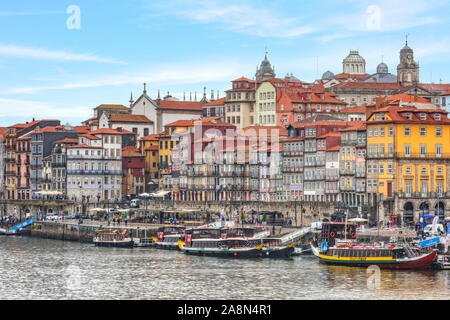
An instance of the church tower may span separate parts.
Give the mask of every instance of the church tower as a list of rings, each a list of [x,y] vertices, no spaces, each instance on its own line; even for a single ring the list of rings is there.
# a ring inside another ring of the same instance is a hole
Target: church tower
[[[266,51],[264,60],[262,61],[259,70],[257,66],[257,70],[255,75],[255,79],[258,81],[263,81],[267,79],[275,78],[276,75],[274,69],[271,65],[267,57],[267,51]]]
[[[407,39],[405,46],[401,49],[400,54],[400,63],[397,68],[397,80],[399,84],[406,87],[414,85],[419,82],[419,64],[414,61],[414,53],[412,49],[408,45]]]

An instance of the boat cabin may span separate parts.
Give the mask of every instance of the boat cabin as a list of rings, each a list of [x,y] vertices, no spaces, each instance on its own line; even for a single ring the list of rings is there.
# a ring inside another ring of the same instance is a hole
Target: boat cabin
[[[321,242],[328,242],[328,247],[332,247],[336,244],[336,239],[356,239],[356,224],[351,223],[331,222],[323,222],[320,237],[319,237]]]

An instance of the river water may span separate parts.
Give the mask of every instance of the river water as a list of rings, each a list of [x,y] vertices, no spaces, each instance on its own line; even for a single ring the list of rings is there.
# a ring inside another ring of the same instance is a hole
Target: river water
[[[0,299],[185,299],[189,300],[224,299],[272,299],[279,300],[290,299],[446,299],[450,299],[450,271],[395,271],[381,270],[379,276],[380,282],[374,281],[375,274],[367,273],[368,269],[322,265],[312,256],[295,257],[284,260],[236,260],[206,257],[187,256],[177,251],[166,251],[150,248],[140,248],[128,249],[96,247],[90,244],[24,237],[10,237],[0,236]]]

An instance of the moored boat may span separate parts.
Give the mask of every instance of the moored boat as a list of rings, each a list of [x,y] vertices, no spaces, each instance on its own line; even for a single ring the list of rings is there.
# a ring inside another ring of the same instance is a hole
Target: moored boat
[[[387,246],[381,245],[357,245],[350,239],[344,243],[335,237],[336,229],[332,224],[323,224],[320,236],[316,244],[311,244],[312,251],[319,259],[319,263],[362,267],[375,266],[386,269],[428,269],[435,259],[437,254],[435,250],[424,252],[405,243],[391,244]],[[345,232],[348,226],[345,226],[343,235],[347,240]],[[338,228],[341,232],[343,228]]]
[[[262,250],[263,244],[261,239],[252,239],[240,237],[227,238],[227,228],[222,229],[214,228],[195,228],[193,229],[186,230],[184,241],[179,241],[179,246],[182,252],[186,254],[195,255],[216,257],[239,258],[258,258],[263,256]],[[236,236],[236,228],[233,228],[232,234]]]
[[[117,230],[111,230],[108,229],[104,230],[98,230],[94,237],[93,242],[96,246],[115,247],[134,247],[134,242],[132,238],[128,237],[128,233],[126,229],[121,232]]]
[[[295,247],[295,242],[293,242],[287,245],[283,245],[281,239],[277,238],[265,238],[263,239],[262,240],[264,245],[262,249],[263,257],[266,258],[290,258],[293,254],[295,250],[294,245]]]
[[[179,250],[178,241],[184,239],[185,227],[181,226],[169,225],[171,226],[163,226],[159,228],[157,233],[157,237],[153,237],[153,244],[156,248],[170,250]]]

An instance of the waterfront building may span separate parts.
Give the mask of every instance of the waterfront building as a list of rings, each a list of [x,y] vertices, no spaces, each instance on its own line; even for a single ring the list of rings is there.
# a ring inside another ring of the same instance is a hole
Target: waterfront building
[[[51,185],[50,187],[56,197],[63,199],[67,199],[67,161],[66,157],[67,153],[67,147],[78,144],[78,138],[63,138],[65,139],[58,140],[54,142],[51,154]],[[84,144],[84,140],[88,134],[78,136]]]
[[[358,106],[354,107],[342,108],[338,114],[335,115],[340,118],[344,121],[352,122],[353,121],[366,121],[367,113],[367,107],[363,106]]]
[[[122,154],[121,156],[123,131],[116,129],[100,129],[90,133],[101,139],[85,139],[85,137],[80,137],[77,145],[67,146],[67,194],[69,199],[84,203],[91,203],[103,201],[117,201],[121,198],[122,176]],[[80,144],[81,138],[85,142],[90,144]]]
[[[31,134],[31,175],[32,197],[34,199],[40,199],[40,193],[42,190],[42,179],[43,159],[47,157],[51,154],[54,142],[66,138],[78,138],[78,133],[69,126],[60,126],[46,127],[42,128],[38,126],[33,131]]]
[[[138,152],[137,148],[133,147],[126,147],[122,149],[122,168],[123,172],[122,183],[122,195],[138,195],[144,193],[145,187],[145,158],[142,153]]]
[[[235,125],[239,129],[254,125],[257,123],[255,106],[256,100],[256,88],[257,82],[243,77],[240,78],[232,81],[232,89],[226,91],[226,99],[224,105],[224,118],[227,123]]]
[[[154,134],[145,137],[139,140],[139,152],[144,155],[145,167],[145,172],[144,170],[146,186],[145,187],[145,192],[155,191],[159,185],[159,140],[160,134]]]
[[[303,194],[303,172],[304,166],[303,161],[304,137],[297,136],[283,139],[281,143],[283,144],[282,159],[283,188],[283,195],[282,199],[286,201],[301,201]]]
[[[363,207],[367,205],[366,200],[366,127],[365,122],[359,121],[346,128],[341,129],[340,154],[340,164],[339,171],[340,181],[339,185],[340,191],[340,200],[348,207],[354,209],[361,207],[361,213]]]
[[[42,177],[41,190],[39,194],[42,199],[49,199],[50,194],[53,192],[52,189],[52,156],[50,155],[42,159]]]
[[[444,110],[448,112],[450,112],[450,89],[445,92],[441,94],[441,105]]]
[[[406,222],[418,221],[420,214],[433,213],[442,219],[450,213],[449,181],[450,139],[450,121],[446,111],[439,109],[420,109],[413,107],[403,107],[386,103],[379,106],[370,116],[367,121],[367,192],[369,204],[377,208],[380,219],[402,219]]]
[[[17,200],[27,200],[31,199],[31,160],[30,162],[31,154],[31,132],[30,132],[16,139],[16,148],[17,170]]]

